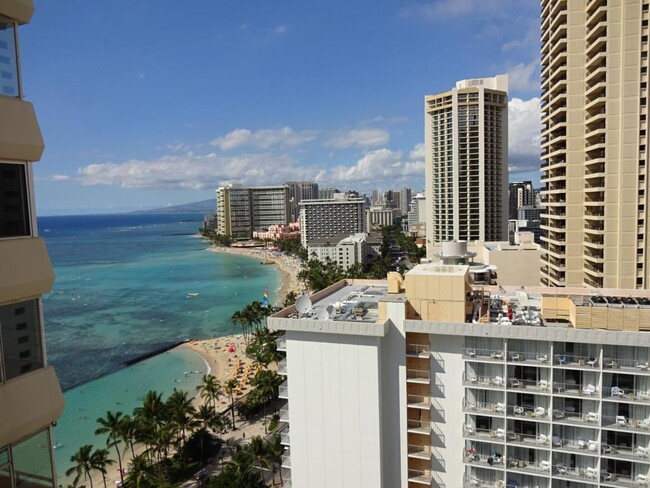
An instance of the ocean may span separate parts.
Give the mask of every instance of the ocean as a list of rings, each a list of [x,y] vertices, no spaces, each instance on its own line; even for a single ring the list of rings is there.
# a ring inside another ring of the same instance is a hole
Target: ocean
[[[95,437],[96,419],[110,410],[130,413],[150,388],[167,395],[175,388],[195,393],[202,374],[184,375],[185,371],[205,371],[206,366],[200,357],[190,351],[176,351],[165,353],[130,367],[121,366],[124,361],[185,339],[214,337],[240,332],[229,323],[232,313],[253,300],[262,300],[264,290],[268,288],[271,302],[275,302],[280,284],[279,276],[273,267],[260,266],[259,261],[244,257],[208,251],[209,243],[195,236],[202,218],[196,214],[168,215],[114,215],[39,217],[39,234],[45,238],[56,275],[53,291],[43,297],[48,362],[55,367],[65,395],[66,407],[63,416],[53,430],[57,471],[60,479],[70,465],[69,458],[82,445],[88,443],[103,448],[103,438]]]

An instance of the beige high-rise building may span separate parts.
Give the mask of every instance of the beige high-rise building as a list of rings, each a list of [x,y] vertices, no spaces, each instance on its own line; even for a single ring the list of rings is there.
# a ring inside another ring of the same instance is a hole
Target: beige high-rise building
[[[41,301],[41,295],[50,291],[54,280],[53,270],[43,239],[38,237],[33,184],[32,162],[40,160],[44,147],[43,140],[32,104],[23,99],[22,83],[18,52],[18,26],[30,22],[34,8],[32,0],[0,0],[0,487],[56,487],[51,445],[51,425],[62,413],[64,400],[54,369],[47,365]]]
[[[578,286],[628,288],[648,288],[648,250],[647,246],[648,190],[647,186],[648,48],[649,0],[542,0],[542,7],[542,186],[542,205],[547,208],[542,215],[544,235],[541,274],[541,284],[553,286]]]
[[[507,239],[508,199],[508,84],[507,75],[499,75],[492,78],[473,79],[459,81],[453,90],[425,97],[425,129],[427,224],[427,254],[430,258],[434,243],[454,240],[469,240],[498,241]]]

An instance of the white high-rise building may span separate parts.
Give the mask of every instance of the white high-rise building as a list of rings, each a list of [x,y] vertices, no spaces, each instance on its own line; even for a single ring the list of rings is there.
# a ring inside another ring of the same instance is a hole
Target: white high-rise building
[[[543,0],[541,13],[542,165],[543,246],[541,283],[550,286],[580,286],[616,288],[650,288],[650,261],[648,234],[649,200],[648,195],[648,90],[650,1],[643,0]]]
[[[508,75],[499,75],[492,78],[470,79],[457,82],[456,87],[449,91],[425,97],[425,108],[426,196],[429,209],[427,217],[427,256],[433,243],[454,240],[469,240],[498,241],[507,239],[508,201]]]
[[[294,487],[335,488],[348,485],[365,488],[463,487],[616,488],[650,486],[650,300],[644,291],[565,289],[560,296],[556,288],[472,286],[467,266],[426,264],[416,266],[404,277],[390,273],[387,281],[341,281],[318,293],[300,312],[293,306],[267,319],[270,327],[287,331],[278,348],[286,351],[286,359],[279,364],[279,373],[288,377],[279,392],[288,402],[281,410],[281,441],[287,448],[282,461]]]

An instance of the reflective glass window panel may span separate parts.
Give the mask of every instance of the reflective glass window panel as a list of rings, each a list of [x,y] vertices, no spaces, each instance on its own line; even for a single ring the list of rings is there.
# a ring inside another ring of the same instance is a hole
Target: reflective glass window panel
[[[45,430],[11,447],[12,451],[15,478],[17,487],[54,487],[52,464],[50,452],[50,440],[48,431]]]
[[[26,166],[22,164],[0,163],[0,238],[7,237],[17,237],[30,235],[30,228],[26,172]]]
[[[4,379],[8,380],[43,367],[41,340],[40,320],[38,300],[32,300],[0,307],[0,337],[2,341],[2,356]]]
[[[0,94],[15,97],[19,96],[18,68],[17,61],[15,37],[15,23],[0,18]]]

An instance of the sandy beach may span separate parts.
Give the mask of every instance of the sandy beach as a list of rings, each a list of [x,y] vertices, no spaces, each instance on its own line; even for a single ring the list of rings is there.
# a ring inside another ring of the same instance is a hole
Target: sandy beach
[[[256,259],[260,261],[269,260],[273,261],[273,265],[277,267],[281,277],[281,287],[277,290],[278,296],[278,300],[277,305],[281,305],[289,291],[294,291],[299,294],[306,289],[305,285],[297,278],[301,268],[300,262],[298,258],[279,253],[270,253],[262,248],[246,248],[230,247],[212,246],[209,250],[213,252],[219,252],[243,256]]]

